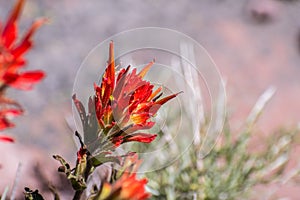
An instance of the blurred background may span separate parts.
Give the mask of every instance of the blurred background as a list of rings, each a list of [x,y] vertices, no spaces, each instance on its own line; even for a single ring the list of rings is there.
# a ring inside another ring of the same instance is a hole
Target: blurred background
[[[288,127],[297,126],[300,119],[300,90],[300,1],[294,0],[220,0],[160,1],[150,0],[142,1],[132,0],[114,1],[104,0],[100,1],[94,0],[85,1],[79,0],[28,0],[20,21],[20,30],[26,30],[35,18],[44,16],[50,18],[50,23],[41,28],[34,37],[35,47],[27,56],[29,69],[43,69],[47,74],[46,79],[33,90],[29,92],[16,91],[10,90],[9,96],[19,101],[26,109],[26,115],[15,119],[16,128],[5,131],[17,138],[17,144],[1,144],[1,150],[5,155],[1,156],[0,187],[0,193],[6,184],[11,186],[17,170],[18,163],[22,162],[21,182],[25,181],[26,168],[39,160],[41,166],[54,165],[52,172],[56,170],[57,164],[51,157],[52,154],[60,154],[72,161],[76,160],[73,153],[76,149],[72,131],[68,126],[66,121],[72,122],[71,98],[74,79],[81,63],[93,47],[114,34],[130,29],[149,26],[161,27],[173,29],[186,34],[199,42],[208,52],[218,67],[226,83],[227,101],[227,106],[231,128],[237,131],[241,129],[250,111],[260,94],[271,85],[277,88],[276,94],[266,108],[257,125],[257,141],[281,127]],[[13,0],[0,0],[0,17],[3,22],[15,2]],[[300,194],[295,186],[282,189],[278,195],[290,199],[300,199]],[[32,180],[32,188],[36,184]]]

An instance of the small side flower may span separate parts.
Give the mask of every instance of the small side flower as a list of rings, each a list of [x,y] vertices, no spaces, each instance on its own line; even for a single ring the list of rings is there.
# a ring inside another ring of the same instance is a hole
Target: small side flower
[[[122,167],[116,174],[117,180],[112,183],[106,182],[101,185],[99,190],[96,195],[95,195],[90,199],[105,200],[144,200],[148,199],[151,195],[145,190],[146,185],[148,181],[146,178],[138,179],[136,175],[137,170],[139,167],[142,161],[138,159],[137,153],[130,156],[126,157]]]

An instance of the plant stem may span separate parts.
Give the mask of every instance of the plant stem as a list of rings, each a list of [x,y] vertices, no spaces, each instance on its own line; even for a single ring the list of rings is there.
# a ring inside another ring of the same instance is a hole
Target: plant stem
[[[92,165],[90,161],[89,163],[90,158],[90,154],[88,152],[87,157],[87,164],[84,176],[85,183],[86,181],[87,183],[88,177],[89,176],[92,169]],[[73,200],[80,200],[84,190],[76,190],[75,194],[74,195]]]
[[[77,190],[75,193],[74,198],[73,196],[73,200],[80,200],[81,197],[83,193],[83,190]]]

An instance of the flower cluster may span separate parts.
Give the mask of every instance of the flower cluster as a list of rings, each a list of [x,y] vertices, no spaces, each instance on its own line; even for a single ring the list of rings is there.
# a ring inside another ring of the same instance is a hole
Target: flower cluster
[[[8,18],[5,24],[0,23],[0,130],[13,127],[15,125],[8,119],[11,117],[21,115],[23,112],[23,110],[19,104],[13,100],[9,99],[5,96],[5,91],[8,87],[12,87],[18,89],[24,90],[28,90],[32,88],[34,84],[40,82],[44,76],[44,72],[39,70],[22,72],[21,69],[25,67],[26,61],[24,57],[25,53],[31,49],[33,45],[32,36],[36,31],[45,21],[44,19],[38,20],[34,22],[24,36],[19,41],[18,35],[18,31],[17,22],[24,4],[26,0],[18,0]],[[1,136],[0,140],[5,141],[13,141],[13,139],[6,136]]]

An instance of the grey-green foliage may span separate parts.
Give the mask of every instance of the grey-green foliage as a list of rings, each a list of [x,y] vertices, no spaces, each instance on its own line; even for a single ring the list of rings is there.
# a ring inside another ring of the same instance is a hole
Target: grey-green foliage
[[[299,174],[299,169],[296,168],[287,172],[285,170],[288,163],[291,158],[291,151],[296,135],[299,130],[281,130],[275,133],[269,135],[267,141],[260,142],[261,148],[251,145],[251,140],[259,136],[254,129],[257,120],[261,114],[265,106],[269,101],[275,92],[275,88],[271,87],[262,94],[254,106],[245,124],[245,129],[238,133],[232,133],[228,122],[226,122],[221,136],[219,142],[204,159],[200,157],[201,143],[196,143],[192,144],[188,152],[181,156],[176,163],[162,170],[147,174],[149,181],[149,189],[153,194],[152,199],[165,199],[169,200],[178,199],[221,200],[249,199],[249,196],[253,190],[254,186],[276,182],[279,184],[284,184]],[[200,135],[204,135],[206,125],[204,122],[200,131]]]
[[[219,200],[248,199],[247,195],[251,195],[251,188],[256,185],[269,183],[273,181],[281,180],[284,176],[283,172],[290,158],[290,153],[297,130],[290,131],[282,130],[277,133],[270,136],[270,141],[265,144],[263,149],[259,151],[250,151],[249,144],[250,138],[256,136],[250,133],[254,130],[249,129],[239,134],[235,140],[233,140],[229,127],[225,127],[222,142],[218,145],[203,159],[199,159],[198,154],[200,145],[192,145],[189,152],[185,154],[179,159],[177,163],[160,171],[148,174],[149,180],[149,185],[150,189],[153,193],[152,199],[190,199]]]

